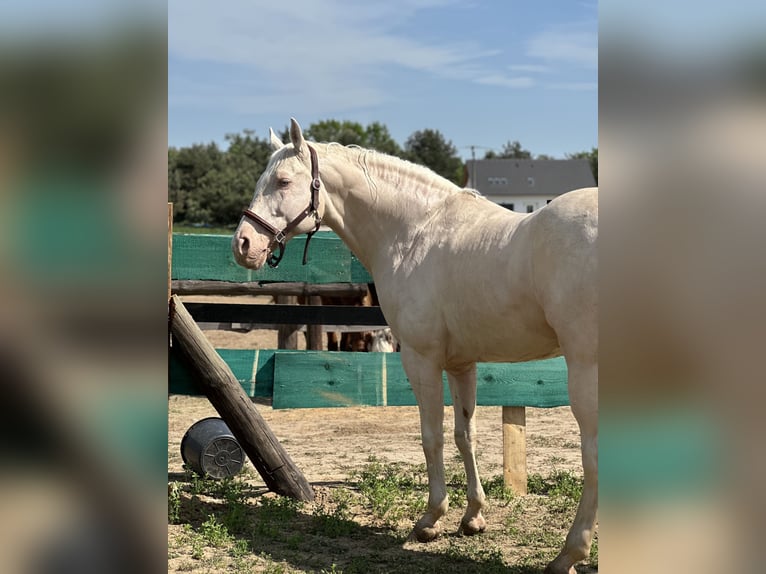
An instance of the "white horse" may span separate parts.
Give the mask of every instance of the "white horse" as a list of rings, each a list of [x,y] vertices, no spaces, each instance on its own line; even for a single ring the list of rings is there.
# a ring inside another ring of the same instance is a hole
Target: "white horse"
[[[296,234],[315,232],[321,220],[336,232],[371,273],[378,292],[381,308],[401,348],[401,358],[418,403],[429,484],[428,509],[414,527],[412,538],[426,543],[441,534],[439,521],[449,508],[443,464],[443,398],[442,372],[446,370],[455,413],[455,441],[464,460],[467,479],[467,509],[461,521],[461,531],[467,535],[485,531],[486,523],[481,511],[485,501],[475,457],[476,362],[519,362],[563,355],[567,363],[570,405],[580,428],[585,488],[562,552],[547,567],[546,574],[575,573],[573,565],[588,556],[596,521],[597,503],[597,292],[596,287],[597,189],[581,189],[564,194],[532,214],[516,214],[497,205],[473,191],[460,188],[421,166],[368,150],[336,144],[307,143],[297,122],[291,119],[290,144],[285,145],[271,132],[271,145],[276,149],[257,184],[253,201],[241,220],[231,243],[236,261],[247,268],[260,269],[266,262],[275,267],[288,240]]]

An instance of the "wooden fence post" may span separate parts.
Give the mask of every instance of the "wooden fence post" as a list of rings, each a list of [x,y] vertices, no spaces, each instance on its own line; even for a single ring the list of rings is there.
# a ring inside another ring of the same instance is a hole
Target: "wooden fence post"
[[[278,330],[278,349],[296,350],[298,347],[298,336],[299,332],[296,325],[279,325]],[[297,305],[298,301],[298,297],[293,295],[279,295],[275,298],[277,304],[284,304]]]
[[[504,483],[506,487],[511,489],[514,493],[523,495],[527,494],[526,440],[526,418],[525,407],[503,406],[502,411],[503,441],[503,467]]]
[[[168,240],[167,238],[168,246],[168,291],[167,295],[169,303],[171,297],[172,275],[172,248],[173,226],[173,203],[168,202]]]
[[[323,327],[320,323],[315,325],[307,325],[307,331],[306,335],[307,339],[307,350],[324,350],[323,333]],[[321,296],[315,295],[311,295],[306,298],[309,305],[321,305],[322,303]]]
[[[313,489],[279,442],[259,413],[228,366],[218,354],[175,294],[171,297],[171,329],[174,345],[178,345],[180,351],[209,400],[226,423],[264,480],[268,488],[275,492],[303,501],[310,501],[314,499]]]

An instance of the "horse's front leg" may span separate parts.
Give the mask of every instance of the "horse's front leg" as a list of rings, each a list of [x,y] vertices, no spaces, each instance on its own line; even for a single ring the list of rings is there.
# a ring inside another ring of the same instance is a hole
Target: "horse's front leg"
[[[484,531],[487,523],[481,513],[482,508],[485,503],[485,494],[481,485],[476,460],[476,426],[473,418],[476,404],[476,365],[472,364],[468,370],[461,372],[448,372],[448,379],[454,407],[455,421],[454,433],[456,445],[463,459],[467,478],[467,509],[461,521],[460,531],[470,536]]]
[[[426,460],[429,488],[428,509],[416,524],[409,540],[428,542],[437,538],[441,533],[440,518],[446,514],[448,507],[448,499],[444,474],[443,455],[444,440],[443,435],[444,400],[441,368],[432,361],[414,351],[406,345],[402,345],[401,354],[402,363],[410,382],[418,404],[420,417],[422,444]]]

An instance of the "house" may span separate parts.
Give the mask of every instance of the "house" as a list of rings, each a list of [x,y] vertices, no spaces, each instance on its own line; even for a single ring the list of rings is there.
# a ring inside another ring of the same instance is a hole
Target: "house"
[[[466,186],[474,189],[496,203],[516,212],[528,213],[540,208],[562,193],[584,187],[592,187],[596,185],[588,160],[584,159],[548,160],[498,158],[479,160],[467,160],[466,165]]]

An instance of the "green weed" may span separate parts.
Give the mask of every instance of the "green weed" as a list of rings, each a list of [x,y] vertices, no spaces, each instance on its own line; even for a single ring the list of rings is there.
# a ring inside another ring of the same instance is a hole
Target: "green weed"
[[[419,475],[415,474],[412,469],[400,464],[390,463],[383,464],[372,456],[367,465],[360,471],[352,474],[352,480],[355,480],[364,504],[375,516],[383,521],[389,528],[396,528],[403,519],[410,519],[416,514],[425,509],[424,486]]]
[[[529,494],[535,494],[547,496],[562,496],[577,501],[580,497],[582,493],[583,483],[581,478],[568,471],[557,471],[548,477],[544,477],[539,474],[535,474],[529,475],[527,481]]]

